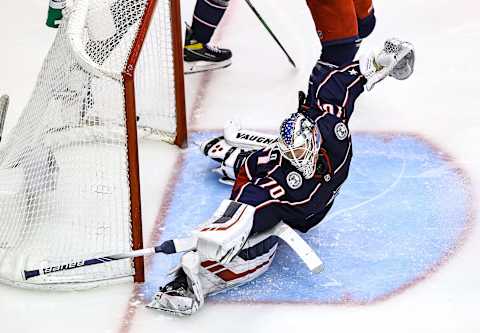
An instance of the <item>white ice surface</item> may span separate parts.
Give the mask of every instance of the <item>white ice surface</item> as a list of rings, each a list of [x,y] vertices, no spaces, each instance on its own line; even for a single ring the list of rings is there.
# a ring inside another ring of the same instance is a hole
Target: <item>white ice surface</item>
[[[148,311],[140,304],[134,313],[128,314],[133,285],[126,284],[80,292],[35,292],[0,286],[0,332],[223,332],[268,331],[379,332],[479,332],[480,272],[478,256],[480,252],[480,232],[476,226],[456,256],[427,279],[386,301],[367,306],[210,304],[194,317],[180,320]],[[422,135],[452,156],[471,178],[476,196],[480,187],[480,131],[480,99],[477,90],[480,72],[477,62],[480,36],[479,3],[469,0],[447,1],[383,1],[374,2],[378,20],[375,32],[361,47],[379,46],[386,37],[395,36],[412,41],[417,49],[416,73],[409,80],[402,82],[386,81],[360,99],[350,127],[355,131],[406,131]],[[192,129],[221,128],[227,119],[240,118],[246,127],[274,129],[282,117],[296,109],[296,90],[306,88],[309,73],[320,51],[319,43],[304,1],[255,0],[255,4],[284,43],[297,63],[298,69],[294,71],[242,0],[231,0],[231,6],[216,36],[219,44],[234,50],[233,66],[221,71],[187,77],[187,105]],[[6,125],[7,131],[15,123],[33,88],[37,74],[56,31],[44,27],[47,0],[5,0],[0,3],[0,31],[1,53],[0,92],[11,95],[11,104]],[[141,149],[148,162],[143,161],[142,179],[146,185],[142,188],[145,241],[147,245],[166,185],[170,178],[177,149],[167,145],[150,143]],[[182,5],[184,20],[190,21],[194,0],[183,0]],[[156,155],[165,163],[161,168],[154,163]],[[474,200],[476,217],[478,204]]]

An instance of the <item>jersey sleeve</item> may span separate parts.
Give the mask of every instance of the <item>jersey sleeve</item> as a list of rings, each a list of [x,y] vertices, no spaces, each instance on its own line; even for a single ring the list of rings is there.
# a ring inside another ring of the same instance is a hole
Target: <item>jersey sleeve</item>
[[[274,156],[270,150],[259,150],[248,156],[239,171],[231,194],[231,199],[255,206],[259,205],[266,201],[271,200],[272,198],[268,190],[265,188],[264,183],[269,181],[268,173],[275,167],[278,158],[278,154]]]
[[[249,180],[246,175],[245,166],[243,166],[235,183],[231,195],[230,199],[239,202],[247,204],[258,208],[274,200],[271,190],[266,186],[271,180],[267,177],[254,180]],[[254,221],[251,234],[253,234],[267,230],[271,228],[281,221],[280,210],[274,205],[270,205],[266,209],[256,210],[254,217]]]
[[[307,103],[310,108],[307,115],[314,120],[326,112],[333,114],[347,123],[349,120],[354,110],[354,103],[364,90],[364,85],[367,81],[360,72],[360,67],[357,61],[341,68],[319,63],[314,69],[310,77],[309,84],[309,89],[307,99]]]

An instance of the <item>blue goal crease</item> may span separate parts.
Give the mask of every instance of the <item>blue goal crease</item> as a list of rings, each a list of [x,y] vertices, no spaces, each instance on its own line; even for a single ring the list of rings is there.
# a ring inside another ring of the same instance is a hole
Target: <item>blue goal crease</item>
[[[288,246],[280,246],[272,266],[264,275],[244,285],[212,296],[213,301],[258,302],[341,303],[346,301],[362,304],[385,298],[421,279],[443,262],[457,246],[470,221],[470,206],[469,183],[442,153],[417,137],[406,135],[389,136],[389,141],[382,134],[355,134],[353,145],[354,155],[349,176],[326,219],[312,231],[302,235],[324,261],[325,269],[321,274],[312,274]],[[218,182],[218,176],[209,171],[217,165],[203,156],[196,145],[191,145],[186,152],[173,193],[171,203],[162,225],[163,230],[160,241],[187,235],[195,227],[209,218],[220,202],[229,196],[231,188]],[[178,263],[179,256],[154,256],[143,292],[147,297],[151,297],[158,287],[168,281],[167,272]],[[220,133],[216,132],[198,132],[191,135],[190,142],[200,142]]]

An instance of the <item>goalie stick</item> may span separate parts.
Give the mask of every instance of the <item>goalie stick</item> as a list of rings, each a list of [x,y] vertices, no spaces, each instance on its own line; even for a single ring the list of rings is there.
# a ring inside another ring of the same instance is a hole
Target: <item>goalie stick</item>
[[[287,243],[294,252],[299,256],[309,269],[312,273],[318,273],[322,272],[324,268],[323,263],[316,253],[297,232],[287,225],[282,222],[273,227],[273,234],[277,236]]]
[[[112,261],[151,255],[158,253],[171,254],[190,251],[196,248],[196,238],[187,238],[185,239],[180,239],[168,240],[162,243],[161,245],[149,248],[137,250],[119,254],[94,258],[47,267],[39,269],[29,270],[24,270],[23,275],[25,280],[42,275],[89,266],[94,265],[111,262]]]
[[[67,270],[77,269],[82,267],[106,263],[113,261],[143,256],[148,256],[158,253],[171,254],[190,251],[196,249],[197,239],[195,237],[191,238],[168,240],[158,246],[144,249],[137,250],[119,254],[94,258],[32,270],[23,270],[23,279],[26,280],[39,276]],[[323,263],[315,252],[294,230],[284,223],[280,222],[271,230],[265,232],[277,236],[287,243],[297,254],[313,273],[318,273],[323,271]]]
[[[3,130],[6,116],[6,115],[9,103],[9,97],[8,95],[4,95],[0,97],[0,143],[2,139]]]
[[[249,7],[262,24],[277,44],[282,50],[286,56],[287,56],[288,60],[293,67],[296,68],[296,64],[295,63],[278,39],[266,23],[265,21],[253,5],[250,0],[245,0],[245,1]]]

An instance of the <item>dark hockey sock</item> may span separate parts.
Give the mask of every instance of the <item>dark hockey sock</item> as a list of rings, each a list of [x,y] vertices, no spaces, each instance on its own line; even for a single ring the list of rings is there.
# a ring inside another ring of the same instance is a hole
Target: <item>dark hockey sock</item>
[[[320,61],[328,63],[339,66],[352,62],[358,50],[358,48],[356,44],[354,40],[343,43],[337,44],[332,44],[322,45],[322,49],[320,59]]]
[[[372,10],[372,11],[367,17],[358,20],[358,25],[359,39],[363,39],[370,35],[374,29],[376,22],[376,18],[374,14],[374,10]]]
[[[361,40],[370,35],[374,29],[376,22],[376,18],[373,10],[367,17],[358,20],[358,40],[354,41],[345,41],[322,44],[322,53],[319,61],[330,63],[339,66],[352,62],[360,46]]]
[[[192,29],[194,34],[194,38],[198,41],[205,44],[209,42],[216,28],[223,16],[228,5],[228,1],[222,0],[197,0],[194,12],[192,24]]]
[[[358,24],[359,38],[356,42],[357,49],[359,49],[361,45],[362,40],[367,37],[373,32],[376,22],[376,18],[374,14],[374,13],[373,9],[372,11],[368,16],[363,19],[358,19]]]

